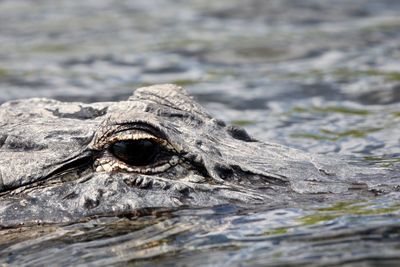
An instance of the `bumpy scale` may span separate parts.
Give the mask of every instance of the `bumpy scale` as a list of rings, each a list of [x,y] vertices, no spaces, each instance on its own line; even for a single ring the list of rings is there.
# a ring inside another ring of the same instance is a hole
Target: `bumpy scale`
[[[271,205],[313,199],[346,198],[359,197],[379,188],[384,193],[395,189],[399,179],[395,174],[392,180],[382,182],[377,180],[385,170],[351,166],[335,158],[331,159],[290,148],[278,144],[256,141],[242,129],[213,118],[180,87],[168,84],[140,88],[126,101],[88,104],[78,103],[67,103],[46,99],[34,99],[11,101],[0,106],[0,226],[8,226],[41,222],[68,222],[92,216],[107,216],[127,214],[139,209],[156,207],[207,206],[229,203],[240,205],[266,204]]]

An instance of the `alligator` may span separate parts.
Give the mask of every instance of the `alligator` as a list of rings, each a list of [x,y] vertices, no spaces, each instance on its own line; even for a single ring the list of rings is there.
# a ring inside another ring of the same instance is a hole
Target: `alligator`
[[[253,138],[243,129],[214,118],[181,87],[169,84],[138,88],[127,101],[84,104],[63,102],[42,98],[9,101],[0,106],[0,227],[7,227],[15,225],[38,223],[65,223],[94,217],[130,214],[138,210],[149,208],[204,207],[223,204],[248,205],[290,203],[312,198],[316,201],[332,198],[342,199],[397,190],[399,177],[395,175],[383,182],[378,179],[388,170],[378,168],[355,166],[335,157],[312,154],[300,150],[269,142],[262,142]]]

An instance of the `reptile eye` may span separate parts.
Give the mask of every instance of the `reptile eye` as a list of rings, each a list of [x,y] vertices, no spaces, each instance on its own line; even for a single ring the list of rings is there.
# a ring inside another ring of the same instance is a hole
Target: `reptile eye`
[[[110,146],[110,152],[117,158],[132,166],[144,166],[152,164],[157,156],[161,149],[159,144],[152,140],[144,139],[137,140],[125,140],[116,142]]]
[[[98,172],[106,172],[110,173],[119,171],[122,172],[147,174],[151,174],[163,172],[176,165],[180,162],[180,154],[177,149],[173,146],[163,134],[152,128],[142,125],[128,129],[123,128],[112,131],[101,139],[103,141],[102,146],[99,146],[98,150],[101,151],[93,164],[94,169]]]

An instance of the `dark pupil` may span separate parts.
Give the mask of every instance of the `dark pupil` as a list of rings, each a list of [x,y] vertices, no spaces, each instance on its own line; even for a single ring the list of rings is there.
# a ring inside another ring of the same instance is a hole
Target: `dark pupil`
[[[159,151],[159,145],[153,141],[147,140],[126,140],[124,141],[119,141],[115,143],[111,146],[111,153],[121,160],[131,165],[140,166],[148,165],[153,162],[155,157]]]

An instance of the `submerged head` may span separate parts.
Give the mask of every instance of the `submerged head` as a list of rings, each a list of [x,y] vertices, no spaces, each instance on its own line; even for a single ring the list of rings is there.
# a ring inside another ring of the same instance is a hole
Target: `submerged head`
[[[275,144],[256,141],[242,129],[234,126],[228,126],[223,122],[212,117],[181,88],[174,85],[157,85],[138,89],[127,101],[89,104],[60,102],[46,99],[33,99],[10,102],[0,106],[0,225],[8,225],[26,222],[61,222],[75,220],[89,216],[122,214],[149,207],[207,206],[226,203],[247,204],[289,201],[295,194],[314,193],[340,193],[349,191],[349,185],[342,178],[348,169],[347,165]]]

